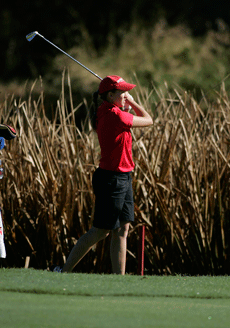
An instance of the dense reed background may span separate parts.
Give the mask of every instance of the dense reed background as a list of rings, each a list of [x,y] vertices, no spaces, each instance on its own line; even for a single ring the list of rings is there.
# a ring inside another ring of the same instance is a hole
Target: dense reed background
[[[148,128],[133,130],[133,155],[136,165],[133,175],[136,220],[130,231],[128,241],[127,272],[136,274],[137,269],[138,227],[144,224],[146,228],[145,251],[145,274],[230,274],[230,252],[229,247],[230,219],[230,165],[229,161],[230,129],[230,102],[223,83],[212,102],[204,96],[199,104],[192,95],[180,88],[167,91],[167,84],[164,91],[154,88],[146,90],[139,86],[134,97],[153,113],[154,125]],[[48,119],[44,105],[44,96],[42,91],[39,98],[34,100],[32,89],[28,99],[24,100],[9,96],[0,105],[1,122],[6,122],[17,129],[17,138],[6,143],[6,147],[0,152],[5,164],[5,175],[1,183],[1,205],[3,214],[7,255],[5,265],[18,267],[29,266],[45,269],[52,263],[62,264],[78,238],[90,228],[93,219],[94,205],[94,197],[91,184],[92,175],[99,162],[100,152],[96,135],[93,131],[88,116],[79,129],[76,125],[75,117],[82,104],[75,107],[72,102],[70,79],[63,74],[62,91],[52,118]],[[75,269],[84,272],[110,272],[109,245],[109,237],[97,245]],[[65,85],[69,86],[67,105]],[[86,108],[90,109],[90,105],[83,101]]]

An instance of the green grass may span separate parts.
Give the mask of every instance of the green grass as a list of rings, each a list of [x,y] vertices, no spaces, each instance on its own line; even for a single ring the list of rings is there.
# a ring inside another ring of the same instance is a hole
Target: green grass
[[[0,272],[0,291],[9,291],[25,293],[69,295],[94,296],[115,296],[154,297],[172,297],[195,298],[211,298],[216,299],[221,298],[226,299],[230,299],[230,278],[226,276],[219,276],[211,277],[202,276],[198,277],[180,276],[139,276],[125,275],[127,276],[113,275],[83,274],[74,273],[70,274],[59,274],[45,271],[30,269],[2,269]]]
[[[133,297],[95,296],[89,297],[85,296],[63,295],[41,295],[0,292],[1,307],[1,327],[103,327],[160,327],[216,327],[214,328],[228,327],[230,318],[229,313],[230,300],[194,299],[172,298],[166,298],[158,297],[154,298],[146,297]]]
[[[230,277],[212,277],[164,276],[130,276],[83,274],[58,274],[44,271],[29,269],[0,269],[0,327],[139,327],[157,327],[161,328],[168,327],[229,327],[230,317]]]

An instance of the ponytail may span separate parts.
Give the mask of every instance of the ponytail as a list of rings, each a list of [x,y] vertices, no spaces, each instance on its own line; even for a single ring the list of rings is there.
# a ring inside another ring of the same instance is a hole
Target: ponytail
[[[93,112],[91,122],[92,120],[92,126],[94,130],[96,130],[97,124],[97,116],[98,100],[99,90],[93,93],[93,101],[94,105],[93,108]]]
[[[97,110],[99,106],[98,107],[98,102],[99,90],[97,90],[97,91],[93,93],[93,110],[91,116],[91,121],[93,129],[96,130],[97,124]],[[108,93],[111,92],[115,93],[116,91],[116,89],[112,89],[112,90],[107,91],[100,95],[100,100],[105,101],[107,100]]]

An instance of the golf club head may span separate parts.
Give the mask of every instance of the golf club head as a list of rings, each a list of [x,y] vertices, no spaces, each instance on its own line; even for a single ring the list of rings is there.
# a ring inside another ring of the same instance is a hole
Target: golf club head
[[[38,33],[39,32],[36,31],[32,32],[27,35],[26,34],[26,39],[29,41],[33,40],[34,38]]]

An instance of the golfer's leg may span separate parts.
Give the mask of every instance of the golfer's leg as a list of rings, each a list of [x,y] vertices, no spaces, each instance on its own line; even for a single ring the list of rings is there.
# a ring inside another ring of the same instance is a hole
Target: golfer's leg
[[[113,273],[117,274],[121,274],[123,275],[125,274],[126,262],[127,240],[128,233],[129,227],[129,223],[123,222],[122,221],[121,226],[121,227],[115,230],[113,230],[112,234],[110,252]]]
[[[95,244],[106,237],[107,237],[110,231],[109,230],[94,228],[96,227],[92,227],[87,233],[81,236],[77,242],[77,243],[73,248],[62,270],[62,272],[71,272],[73,269],[82,258],[87,254],[94,244]]]

